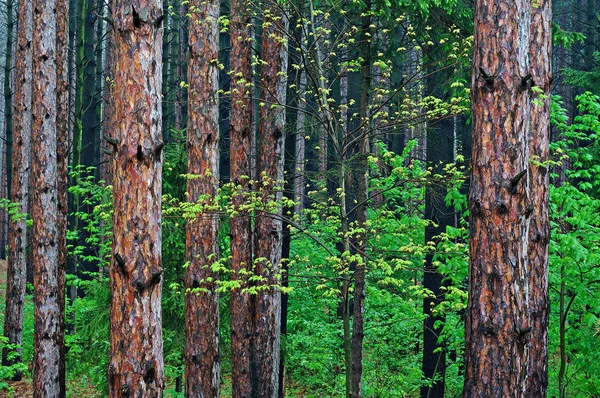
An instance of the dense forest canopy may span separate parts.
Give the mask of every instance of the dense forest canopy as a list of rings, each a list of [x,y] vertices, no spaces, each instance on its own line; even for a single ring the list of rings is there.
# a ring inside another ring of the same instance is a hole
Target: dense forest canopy
[[[596,0],[402,0],[398,1],[302,0],[0,0],[0,290],[3,295],[0,388],[13,396],[206,397],[593,397],[600,396],[600,300],[600,85],[600,2]]]

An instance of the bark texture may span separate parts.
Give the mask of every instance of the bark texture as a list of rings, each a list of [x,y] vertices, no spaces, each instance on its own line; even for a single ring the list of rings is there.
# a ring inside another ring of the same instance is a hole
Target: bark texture
[[[213,60],[218,60],[219,42],[219,0],[208,1],[194,0],[190,2],[191,13],[189,39],[188,82],[188,113],[189,117],[187,135],[188,162],[187,166],[188,174],[195,175],[187,181],[188,201],[209,204],[216,197],[219,181],[219,135],[218,66]],[[186,234],[186,246],[188,266],[185,273],[186,332],[185,371],[187,397],[218,397],[220,380],[219,345],[219,297],[215,282],[219,274],[212,271],[210,266],[218,260],[219,251],[218,240],[219,214],[209,209],[201,212],[193,219],[188,220]]]
[[[57,8],[64,6],[62,1],[34,1],[33,8],[33,77],[32,94],[34,99],[32,113],[32,134],[33,156],[32,162],[33,184],[32,216],[33,221],[34,315],[34,342],[33,381],[34,397],[65,397],[64,336],[64,251],[65,237],[61,235],[65,223],[60,202],[62,198],[59,176],[59,163],[63,160],[58,158],[60,150],[57,144],[57,137],[62,134],[59,130],[67,124],[58,120],[58,114],[63,115],[65,94],[60,91],[66,89],[63,79],[63,56],[57,53],[63,49],[66,32],[66,22],[57,20],[64,17],[63,10],[57,13]]]
[[[253,132],[254,118],[252,95],[254,91],[251,60],[252,42],[252,24],[249,4],[244,0],[231,0],[231,71],[230,158],[230,181],[237,186],[232,198],[232,204],[239,213],[231,218],[230,225],[231,236],[230,240],[232,279],[239,281],[240,287],[231,291],[231,328],[232,362],[232,397],[237,398],[251,397],[252,392],[250,364],[251,356],[250,350],[253,308],[250,295],[242,290],[247,288],[248,273],[252,271],[252,239],[251,222],[248,212],[240,208],[245,202],[245,197],[250,190],[249,181],[251,173],[251,137]]]
[[[114,83],[112,90],[114,105],[113,110],[114,136],[108,138],[113,147],[112,163],[114,202],[113,231],[113,253],[110,270],[112,303],[111,312],[110,360],[108,372],[109,397],[162,397],[164,373],[162,351],[161,306],[162,281],[161,246],[161,195],[163,146],[161,132],[162,4],[162,0],[115,0],[113,4],[114,36]]]
[[[551,69],[552,32],[551,27],[552,19],[551,0],[533,2],[529,57],[531,64],[530,71],[533,83],[540,88],[547,97],[543,98],[536,92],[529,92],[530,99],[535,102],[533,106],[535,111],[530,114],[529,147],[530,155],[538,160],[530,163],[530,172],[531,202],[534,206],[532,211],[528,234],[528,261],[529,265],[528,284],[530,291],[531,332],[529,352],[529,369],[528,380],[525,396],[529,397],[546,395],[548,380],[548,325],[549,313],[548,278],[548,248],[550,236],[549,215],[549,199],[548,190],[550,173],[548,167],[540,164],[549,160],[550,116]]]
[[[260,98],[262,105],[259,112],[258,143],[258,155],[257,164],[259,175],[259,184],[263,190],[262,199],[264,205],[275,199],[280,201],[282,197],[281,186],[283,182],[284,156],[284,137],[288,55],[287,50],[287,39],[288,19],[276,1],[265,1],[262,38],[262,61],[260,83]],[[280,266],[282,251],[282,234],[281,209],[278,205],[271,213],[264,212],[256,218],[256,249],[255,274],[263,278],[258,284],[262,286],[255,298],[254,335],[252,351],[252,365],[253,397],[274,397],[278,393],[280,349],[280,330],[281,292],[275,285],[280,284]]]
[[[546,396],[547,383],[547,328],[548,316],[547,269],[549,232],[547,202],[548,168],[549,106],[548,98],[540,99],[533,86],[549,96],[551,14],[549,1],[479,0],[475,15],[475,50],[472,82],[473,132],[472,176],[470,198],[471,217],[469,303],[467,311],[466,346],[465,397],[493,396],[514,397]]]
[[[10,194],[11,201],[19,204],[19,213],[26,215],[29,211],[29,186],[31,167],[32,63],[32,48],[33,2],[22,1],[19,5],[15,77],[15,113],[13,128],[12,173],[13,177]],[[10,220],[10,227],[8,231],[8,243],[9,247],[4,330],[4,336],[8,338],[8,343],[21,346],[22,342],[23,322],[23,310],[26,280],[27,256],[26,248],[27,240],[26,217]],[[2,365],[7,366],[21,361],[22,348],[19,348],[17,357],[9,361],[7,357],[8,351],[4,349],[2,355]],[[17,373],[12,380],[21,380],[21,374]]]
[[[68,26],[69,0],[57,0],[57,36],[56,40],[57,54],[57,119],[56,123],[57,155],[57,206],[58,210],[57,221],[59,255],[58,260],[58,279],[60,315],[59,319],[61,335],[59,337],[61,353],[61,360],[59,367],[61,390],[66,392],[66,348],[64,342],[65,327],[66,287],[67,245],[66,237],[67,233],[68,199],[68,158],[70,145],[69,138],[69,75],[68,68],[69,30]]]
[[[3,141],[0,145],[0,198],[9,198],[12,184],[12,163],[13,121],[13,99],[12,86],[13,76],[12,72],[13,64],[12,56],[14,27],[14,0],[7,0],[5,3],[6,8],[5,12],[6,18],[6,46],[4,64],[4,99],[3,106],[4,110],[3,121],[3,133],[1,137]],[[4,210],[0,210],[0,259],[7,259],[6,252],[7,241],[9,232],[9,219],[8,212]]]

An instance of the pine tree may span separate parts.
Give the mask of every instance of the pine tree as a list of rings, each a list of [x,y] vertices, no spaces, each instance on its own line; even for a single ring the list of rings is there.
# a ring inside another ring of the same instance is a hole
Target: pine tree
[[[548,219],[548,161],[551,22],[550,2],[546,0],[536,1],[479,0],[476,7],[473,75],[472,86],[473,143],[470,203],[471,231],[470,241],[469,298],[466,329],[466,370],[463,396],[509,396],[522,397],[545,396],[547,387],[548,259],[549,228]]]
[[[110,358],[108,373],[109,397],[133,396],[154,397],[161,396],[164,385],[164,377],[161,303],[163,271],[161,261],[161,202],[163,145],[161,132],[162,34],[162,1],[115,0],[113,4],[114,38],[114,62],[112,94],[114,102],[112,114],[114,136],[107,137],[113,148],[111,167],[113,175],[113,248],[110,271],[110,283],[112,300],[111,313]]]

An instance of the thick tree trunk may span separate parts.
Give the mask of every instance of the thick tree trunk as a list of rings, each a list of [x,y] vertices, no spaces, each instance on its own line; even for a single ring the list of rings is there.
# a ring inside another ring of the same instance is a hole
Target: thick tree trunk
[[[251,222],[248,212],[239,209],[245,202],[250,189],[249,180],[251,173],[251,136],[253,135],[254,115],[251,55],[252,26],[250,10],[245,0],[231,0],[231,104],[230,147],[230,181],[236,185],[231,202],[238,212],[230,221],[231,238],[230,242],[231,254],[232,280],[239,281],[240,287],[231,291],[231,334],[232,356],[232,398],[247,398],[252,396],[252,386],[250,366],[251,354],[250,349],[253,320],[253,307],[249,293],[242,290],[248,288],[247,281],[253,266]]]
[[[551,69],[552,31],[551,27],[552,15],[550,0],[543,0],[533,3],[529,55],[531,62],[532,81],[543,91],[545,97],[541,98],[539,93],[529,91],[530,99],[533,104],[533,111],[529,116],[530,127],[529,134],[530,167],[529,182],[531,189],[530,203],[534,205],[530,219],[528,234],[528,251],[529,277],[528,284],[530,291],[531,332],[529,352],[529,361],[531,365],[528,373],[529,379],[525,396],[545,396],[548,382],[548,325],[549,313],[548,280],[548,248],[550,236],[549,215],[549,166],[544,164],[549,158]]]
[[[269,0],[264,3],[264,14],[262,37],[262,60],[260,84],[260,99],[263,104],[260,108],[258,138],[258,155],[257,164],[260,181],[258,185],[263,189],[262,199],[264,205],[274,199],[279,201],[282,197],[281,184],[283,185],[285,112],[288,56],[287,51],[287,39],[288,21],[285,13],[277,2]],[[282,234],[281,207],[277,206],[272,214],[263,213],[256,218],[256,275],[265,279],[257,283],[262,286],[255,297],[254,335],[252,351],[252,367],[253,395],[259,397],[275,397],[278,393],[280,349],[280,330],[281,292],[276,286],[280,281],[282,246]]]
[[[114,150],[112,161],[114,201],[113,232],[113,251],[110,272],[112,302],[111,311],[110,362],[108,371],[109,397],[161,397],[164,384],[164,373],[162,351],[161,301],[162,287],[161,240],[161,198],[163,145],[161,133],[161,115],[162,21],[162,0],[115,0],[113,10],[114,30],[114,70],[113,101],[114,136],[109,138]]]
[[[218,59],[219,43],[219,0],[206,2],[194,0],[189,3],[192,11],[190,20],[188,74],[188,109],[189,121],[187,135],[188,163],[187,173],[197,177],[188,179],[187,186],[188,198],[191,203],[197,203],[203,196],[208,199],[199,202],[210,205],[217,193],[219,181],[219,134],[218,65],[210,61]],[[186,255],[188,263],[185,274],[186,297],[186,342],[185,359],[186,397],[218,397],[220,381],[219,340],[219,295],[214,284],[219,275],[211,270],[211,266],[218,260],[219,250],[218,241],[219,215],[216,211],[205,210],[192,219],[188,220],[186,234]]]
[[[62,171],[65,159],[62,145],[57,145],[57,138],[64,138],[62,129],[67,127],[66,120],[60,121],[57,117],[63,117],[66,110],[65,100],[68,88],[66,82],[65,62],[67,33],[65,13],[69,7],[61,1],[35,1],[33,11],[33,79],[32,94],[34,99],[32,114],[32,134],[33,156],[32,163],[33,185],[32,217],[34,221],[33,230],[34,304],[34,376],[33,381],[34,397],[65,397],[64,332],[64,275],[65,243],[63,234],[65,225],[63,205],[64,175]]]
[[[66,348],[64,343],[65,323],[66,291],[67,243],[66,237],[67,231],[68,201],[68,158],[70,145],[69,138],[69,85],[68,56],[69,30],[68,26],[69,0],[57,0],[56,4],[57,30],[56,46],[57,54],[57,111],[56,115],[57,184],[57,213],[58,246],[59,250],[57,280],[58,278],[58,295],[60,312],[59,321],[60,337],[59,335],[61,361],[59,367],[60,387],[62,392],[66,391],[65,379],[66,369]]]
[[[31,164],[32,71],[32,46],[33,3],[28,1],[23,1],[19,3],[18,18],[18,23],[15,78],[15,112],[13,136],[12,184],[10,197],[12,202],[19,203],[19,213],[26,215],[29,211],[29,187]],[[18,345],[18,356],[9,361],[7,357],[8,351],[4,349],[2,355],[2,365],[7,366],[21,361],[23,322],[23,310],[26,280],[27,258],[26,244],[27,240],[26,217],[10,221],[10,225],[8,236],[9,247],[4,330],[4,336],[8,338],[8,343]],[[21,380],[21,372],[14,375],[13,380]]]
[[[547,331],[548,313],[547,270],[549,235],[547,205],[548,169],[549,103],[551,11],[549,0],[532,3],[528,1],[479,0],[476,8],[473,76],[472,81],[473,125],[473,147],[470,210],[471,217],[469,303],[467,310],[466,349],[465,397],[483,396],[542,397],[546,395],[547,379]],[[541,99],[534,86],[547,97]]]

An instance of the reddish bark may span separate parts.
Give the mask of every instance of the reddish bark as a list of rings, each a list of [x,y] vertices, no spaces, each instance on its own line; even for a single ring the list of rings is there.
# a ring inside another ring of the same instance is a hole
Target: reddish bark
[[[498,0],[480,0],[476,6],[473,78],[472,82],[473,126],[473,148],[470,202],[471,221],[469,301],[466,330],[466,364],[464,396],[507,396],[518,397],[545,396],[547,383],[547,325],[548,309],[547,286],[547,248],[549,237],[547,206],[548,169],[542,163],[548,160],[549,108],[548,99],[544,99],[541,105],[535,103],[539,96],[531,87],[537,86],[545,95],[549,95],[550,65],[550,4],[545,0],[538,2]]]
[[[19,204],[19,213],[26,215],[29,211],[29,187],[31,160],[32,64],[32,48],[30,44],[32,40],[33,8],[32,2],[22,1],[19,5],[15,76],[15,108],[13,129],[12,172],[11,201]],[[27,239],[26,217],[14,220],[9,220],[8,239],[9,247],[4,332],[4,336],[8,338],[8,343],[18,345],[18,356],[9,362],[7,357],[8,351],[4,349],[2,355],[2,365],[7,366],[21,361],[21,351],[23,324],[23,309],[26,280],[27,256],[26,247]],[[21,380],[21,374],[17,373],[12,380]]]
[[[219,152],[218,65],[212,61],[218,59],[219,43],[219,0],[209,1],[191,0],[190,9],[199,11],[192,13],[190,20],[188,74],[189,89],[187,142],[188,156],[187,172],[197,177],[188,179],[187,186],[189,202],[196,203],[204,196],[208,199],[199,202],[210,203],[217,193],[219,181]],[[219,214],[211,211],[203,211],[194,219],[188,220],[186,234],[186,256],[189,263],[185,273],[186,330],[185,371],[187,397],[219,397],[220,370],[219,357],[219,297],[215,282],[219,274],[212,271],[210,266],[218,260],[219,249],[218,242]]]
[[[262,199],[265,204],[274,199],[281,200],[282,194],[280,187],[283,183],[284,153],[284,137],[288,55],[287,50],[287,37],[288,19],[276,1],[265,1],[262,38],[262,61],[260,81],[260,100],[263,105],[260,108],[258,134],[258,155],[257,164],[261,188],[263,189]],[[255,297],[254,332],[252,351],[252,367],[253,395],[261,397],[272,397],[278,393],[280,349],[280,327],[281,293],[276,286],[280,281],[280,264],[282,252],[282,233],[281,208],[278,207],[274,214],[260,214],[256,220],[256,251],[255,274],[265,278],[258,284],[263,286]]]
[[[542,99],[536,92],[529,92],[530,100],[538,103],[533,105],[535,111],[530,114],[529,149],[531,155],[537,157],[537,162],[530,162],[530,171],[531,203],[535,204],[532,211],[528,239],[529,268],[528,283],[530,291],[531,331],[529,351],[529,367],[527,388],[524,397],[545,396],[548,382],[548,328],[549,308],[548,285],[548,248],[550,231],[548,210],[549,202],[548,190],[550,173],[546,166],[541,166],[538,162],[544,162],[549,159],[550,116],[550,94],[552,35],[551,25],[552,19],[551,0],[542,0],[533,3],[529,53],[531,65],[532,81],[541,88],[546,97]]]
[[[56,4],[57,30],[56,44],[57,54],[57,117],[56,121],[57,159],[57,218],[58,246],[59,250],[57,279],[59,295],[58,295],[60,311],[59,322],[59,337],[61,361],[59,365],[59,374],[61,391],[66,391],[65,381],[66,365],[65,360],[66,350],[64,342],[65,326],[66,284],[66,273],[67,251],[66,244],[68,205],[68,166],[69,144],[69,91],[68,58],[69,39],[68,32],[69,0],[57,0]]]
[[[231,77],[230,180],[239,186],[232,198],[232,205],[237,208],[245,203],[245,196],[249,191],[249,180],[251,173],[251,139],[254,122],[252,94],[253,93],[251,55],[252,29],[250,9],[245,0],[231,0]],[[249,293],[242,292],[247,286],[247,272],[252,271],[252,244],[251,224],[249,214],[241,210],[238,215],[232,217],[230,223],[231,237],[230,241],[231,257],[232,279],[239,281],[240,287],[231,291],[231,335],[232,357],[232,397],[237,398],[245,398],[252,396],[250,363],[251,355],[250,350],[253,307]]]
[[[62,46],[56,40],[66,32],[63,23],[58,22],[57,8],[63,4],[57,1],[34,1],[33,16],[33,77],[32,95],[34,99],[32,114],[32,135],[33,155],[32,162],[33,184],[32,217],[34,221],[33,228],[34,308],[34,345],[33,376],[34,395],[40,397],[61,397],[65,396],[64,374],[64,275],[61,263],[65,255],[60,253],[64,244],[60,236],[63,221],[59,202],[62,198],[59,188],[59,173],[57,137],[59,133],[58,118],[58,105],[64,97],[59,90],[64,90],[62,75],[58,75],[63,59],[57,55]]]
[[[161,132],[162,36],[162,0],[115,0],[113,5],[114,43],[113,128],[114,136],[108,138],[113,147],[112,163],[114,203],[113,230],[113,255],[111,259],[110,280],[112,300],[111,313],[110,358],[108,377],[110,397],[161,397],[164,384],[164,375],[162,351],[161,303],[162,285],[161,242],[161,197],[163,145]]]

